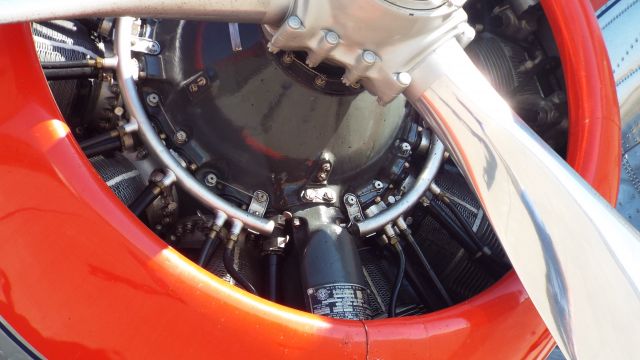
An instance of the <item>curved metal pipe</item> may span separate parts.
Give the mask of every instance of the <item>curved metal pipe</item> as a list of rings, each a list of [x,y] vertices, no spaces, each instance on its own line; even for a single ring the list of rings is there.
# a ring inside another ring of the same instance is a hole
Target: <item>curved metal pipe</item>
[[[369,235],[381,229],[386,225],[392,223],[403,215],[409,209],[415,205],[424,194],[435,177],[444,158],[444,151],[445,149],[443,144],[434,133],[431,139],[431,147],[428,154],[425,166],[418,176],[412,189],[405,194],[401,199],[385,210],[359,223],[352,224],[349,229],[353,233],[364,236]]]
[[[170,18],[247,23],[280,24],[289,10],[292,0],[244,0],[240,1],[218,0],[182,0],[178,1],[156,0],[120,0],[98,1],[72,0],[59,1],[43,0],[0,0],[0,24],[42,20],[73,19],[100,16],[104,17],[115,16],[135,16],[161,18]]]
[[[133,18],[119,18],[117,21],[115,41],[115,50],[118,55],[117,76],[124,102],[131,116],[137,122],[139,135],[152,154],[174,173],[177,179],[177,183],[191,195],[213,210],[218,210],[226,214],[229,218],[237,220],[244,224],[247,228],[265,235],[269,235],[273,232],[275,225],[273,221],[255,216],[230,204],[212,192],[202,184],[198,182],[191,173],[182,167],[159,138],[147,115],[138,95],[134,75],[138,70],[131,59],[131,45],[129,37]]]
[[[634,229],[520,119],[481,74],[456,42],[448,42],[429,55],[413,72],[415,81],[404,93],[449,148],[452,156],[463,171],[478,197],[528,294],[562,350],[570,358],[594,358],[606,353],[610,358],[634,358],[637,352],[637,335],[640,331],[640,234]]]

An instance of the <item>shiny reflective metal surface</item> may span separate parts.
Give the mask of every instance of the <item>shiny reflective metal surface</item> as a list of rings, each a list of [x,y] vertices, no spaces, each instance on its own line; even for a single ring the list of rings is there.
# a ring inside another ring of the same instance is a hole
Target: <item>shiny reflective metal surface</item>
[[[213,210],[221,210],[233,220],[241,222],[249,229],[265,234],[270,234],[274,228],[274,222],[252,215],[245,211],[230,204],[216,195],[195,179],[192,174],[181,165],[162,142],[156,133],[147,115],[138,95],[134,78],[134,73],[138,71],[131,58],[131,50],[130,35],[133,18],[120,18],[117,22],[115,45],[119,60],[117,71],[121,92],[128,111],[138,124],[140,136],[149,147],[151,153],[155,156],[174,173],[179,184],[194,197]]]
[[[214,0],[185,0],[177,1],[155,0],[120,0],[98,1],[70,0],[61,1],[39,0],[0,0],[0,24],[7,23],[42,20],[79,18],[101,16],[117,16],[130,15],[166,18],[196,19],[213,21],[218,20],[237,22],[260,23],[280,23],[289,9],[292,0],[248,0],[236,1]]]
[[[640,280],[640,235],[560,158],[537,137],[511,110],[470,61],[460,46],[453,41],[438,48],[414,73],[419,73],[420,84],[415,83],[404,93],[425,117],[436,130],[476,191],[508,255],[533,302],[563,351],[569,358],[633,358],[636,353],[637,336],[640,332],[640,294],[638,287]]]
[[[353,231],[361,235],[369,235],[400,218],[405,212],[417,203],[427,190],[437,173],[444,158],[444,146],[436,135],[432,135],[431,142],[431,146],[424,168],[418,176],[412,188],[398,201],[389,208],[362,222],[353,224]]]

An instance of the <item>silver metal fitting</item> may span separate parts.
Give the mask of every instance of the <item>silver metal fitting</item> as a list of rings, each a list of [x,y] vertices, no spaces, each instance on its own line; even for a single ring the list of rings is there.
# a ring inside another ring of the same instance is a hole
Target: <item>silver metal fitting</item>
[[[217,183],[217,176],[212,172],[205,174],[204,181],[205,185],[209,187],[214,187]]]
[[[228,217],[224,212],[220,211],[216,211],[215,213],[215,217],[214,222],[212,226],[212,230],[218,232],[223,227],[226,222],[228,218]]]
[[[148,95],[147,94],[146,101],[149,106],[155,107],[159,105],[160,99],[159,95],[155,93],[152,93]]]
[[[300,18],[296,16],[292,16],[287,19],[286,23],[289,28],[296,30],[303,28],[303,26],[302,22]]]
[[[240,234],[244,227],[244,225],[241,221],[236,219],[232,219],[231,221],[231,225],[229,233],[229,240],[234,242],[237,241]]]
[[[179,144],[183,144],[187,142],[188,141],[188,137],[186,132],[182,130],[180,130],[175,133],[174,138],[175,142]]]
[[[167,188],[175,183],[177,180],[176,176],[174,172],[168,169],[164,169],[164,177],[159,181],[157,183],[158,186],[163,189]]]

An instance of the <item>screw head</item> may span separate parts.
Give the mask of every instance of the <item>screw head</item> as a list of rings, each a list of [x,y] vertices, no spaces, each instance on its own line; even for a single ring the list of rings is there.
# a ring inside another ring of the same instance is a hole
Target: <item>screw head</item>
[[[287,25],[291,28],[295,30],[299,29],[302,27],[302,23],[301,19],[296,16],[292,16],[287,19]]]
[[[152,54],[158,54],[160,51],[160,47],[158,43],[154,41],[155,42],[150,42],[147,47],[147,50]]]
[[[332,31],[328,31],[325,35],[325,40],[328,44],[333,45],[337,45],[340,39],[339,35],[336,33]]]
[[[186,131],[180,130],[179,131],[178,130],[174,136],[174,140],[179,144],[183,144],[186,143],[188,139]]]
[[[369,50],[365,50],[362,54],[362,58],[365,63],[370,64],[370,65],[375,63],[377,59],[377,58],[376,54]]]
[[[345,198],[345,202],[349,205],[355,205],[357,200],[355,196],[353,195],[347,195]]]
[[[381,181],[375,180],[377,181],[374,181],[373,185],[375,189],[380,190],[384,187],[384,185]]]
[[[146,97],[146,101],[148,105],[153,107],[157,106],[160,100],[159,95],[155,93],[151,93]]]
[[[267,194],[261,191],[259,191],[255,193],[255,199],[259,202],[265,202],[267,199]]]
[[[214,187],[216,185],[217,181],[217,176],[213,173],[208,173],[205,177],[204,181],[206,186],[210,187]]]
[[[326,85],[327,81],[325,77],[323,76],[317,76],[314,81],[314,83],[317,87],[322,88]]]
[[[281,60],[284,64],[289,64],[293,63],[294,59],[294,56],[292,52],[286,52],[283,56]]]

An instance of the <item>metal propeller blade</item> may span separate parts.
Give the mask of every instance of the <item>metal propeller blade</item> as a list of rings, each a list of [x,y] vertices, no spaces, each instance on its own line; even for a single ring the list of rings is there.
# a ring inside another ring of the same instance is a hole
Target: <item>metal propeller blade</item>
[[[466,174],[468,180],[477,193],[492,224],[527,292],[564,353],[570,358],[632,358],[637,356],[636,344],[640,330],[640,235],[571,168],[544,143],[510,108],[475,67],[458,43],[450,41],[431,54],[414,74],[415,83],[405,93],[450,149],[454,158]]]
[[[244,0],[240,1],[226,0],[182,0],[178,1],[156,0],[113,0],[105,1],[67,0],[62,1],[42,0],[0,0],[0,24],[31,21],[63,19],[70,19],[103,16],[141,16],[163,18],[169,18],[192,19],[214,21],[255,23],[270,24],[280,24],[287,13],[291,4],[291,0]]]

